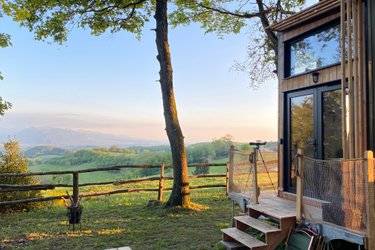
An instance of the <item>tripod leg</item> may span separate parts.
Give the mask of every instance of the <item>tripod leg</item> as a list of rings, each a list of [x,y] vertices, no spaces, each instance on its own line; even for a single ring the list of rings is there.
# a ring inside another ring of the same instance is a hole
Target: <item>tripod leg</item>
[[[271,183],[274,191],[277,196],[277,193],[272,180],[267,167],[265,161],[261,152],[260,149],[258,149],[260,157],[261,157],[262,161],[268,176]]]

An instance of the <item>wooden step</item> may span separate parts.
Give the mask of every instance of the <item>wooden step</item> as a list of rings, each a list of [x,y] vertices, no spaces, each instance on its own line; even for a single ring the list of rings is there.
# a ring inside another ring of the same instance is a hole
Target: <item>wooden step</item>
[[[263,242],[258,240],[250,235],[236,228],[227,228],[225,229],[221,229],[221,230],[223,234],[223,240],[226,241],[236,241],[251,249],[258,250],[260,250],[267,249],[267,245]]]
[[[251,204],[247,206],[249,209],[249,215],[252,217],[258,217],[255,215],[259,215],[262,214],[279,221],[282,219],[292,218],[296,216],[296,212],[295,203],[293,202],[282,199],[276,197],[272,200],[267,200],[267,202],[263,202],[259,204]]]
[[[221,240],[220,243],[225,246],[227,250],[236,250],[249,249],[246,246],[236,241],[229,241]]]
[[[281,230],[277,228],[263,222],[257,219],[253,218],[249,216],[236,216],[234,218],[236,222],[239,222],[257,230],[266,234],[271,233],[277,232],[281,232]]]

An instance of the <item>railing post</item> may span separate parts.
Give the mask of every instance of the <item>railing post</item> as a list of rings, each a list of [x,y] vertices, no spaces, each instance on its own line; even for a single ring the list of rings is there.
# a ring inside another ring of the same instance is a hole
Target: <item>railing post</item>
[[[297,149],[297,156],[295,160],[297,161],[296,170],[295,169],[296,177],[296,183],[297,181],[296,188],[296,220],[298,223],[302,221],[303,207],[303,154],[302,149]]]
[[[368,184],[367,193],[366,211],[367,215],[367,234],[368,240],[367,244],[368,244],[366,249],[375,249],[375,208],[374,210],[375,204],[375,188],[374,163],[373,152],[371,151],[366,151],[365,154],[367,166],[367,186]]]
[[[225,182],[226,186],[226,196],[228,196],[229,190],[229,162],[227,162],[226,165],[226,178]]]
[[[78,202],[79,190],[79,174],[78,172],[74,172],[73,175],[73,198],[74,204],[75,206]]]
[[[158,201],[162,202],[163,196],[163,186],[164,170],[164,161],[162,165],[161,164],[160,173],[159,185],[158,196]]]
[[[256,147],[254,147],[253,160],[253,171],[254,169],[253,176],[253,203],[255,204],[259,204],[259,200],[258,198],[260,193],[258,187],[257,170],[257,162],[258,148]]]
[[[232,192],[234,190],[232,190],[234,186],[233,183],[233,177],[234,169],[233,171],[234,165],[234,145],[232,145],[230,146],[229,161],[229,171],[228,188],[228,192]]]

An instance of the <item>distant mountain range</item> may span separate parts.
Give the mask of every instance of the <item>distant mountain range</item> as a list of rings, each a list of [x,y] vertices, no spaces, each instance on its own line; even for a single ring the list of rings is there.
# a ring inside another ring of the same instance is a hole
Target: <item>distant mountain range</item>
[[[7,141],[9,139],[15,139],[20,141],[22,147],[38,146],[43,145],[48,145],[60,147],[81,148],[103,146],[103,147],[114,146],[124,147],[133,146],[150,146],[164,144],[166,142],[156,141],[151,141],[133,138],[121,135],[115,135],[96,132],[88,131],[66,129],[46,127],[38,128],[31,127],[19,130],[1,129],[0,132],[0,138],[1,142]]]

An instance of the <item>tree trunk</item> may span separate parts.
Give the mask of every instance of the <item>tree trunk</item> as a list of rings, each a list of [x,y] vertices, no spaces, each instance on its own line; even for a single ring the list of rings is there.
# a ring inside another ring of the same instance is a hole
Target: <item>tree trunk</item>
[[[156,23],[156,44],[158,52],[157,58],[160,65],[160,80],[162,95],[165,121],[167,134],[171,148],[174,176],[173,187],[172,192],[166,205],[166,207],[177,206],[190,207],[190,197],[188,177],[188,171],[185,147],[184,144],[184,137],[179,123],[173,88],[173,74],[171,58],[168,40],[167,0],[156,0],[156,7],[155,15]]]

